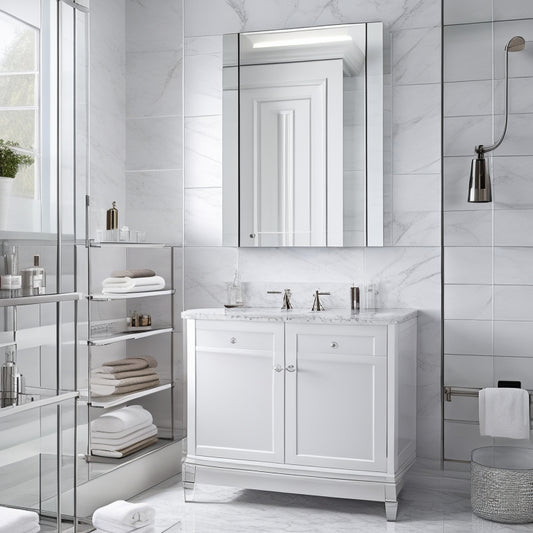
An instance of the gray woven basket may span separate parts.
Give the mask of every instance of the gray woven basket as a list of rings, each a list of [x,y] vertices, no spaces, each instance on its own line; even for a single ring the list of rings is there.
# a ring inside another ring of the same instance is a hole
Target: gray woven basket
[[[473,512],[482,518],[497,522],[517,524],[533,522],[533,449],[506,447],[483,447],[472,451],[471,476],[471,500]]]

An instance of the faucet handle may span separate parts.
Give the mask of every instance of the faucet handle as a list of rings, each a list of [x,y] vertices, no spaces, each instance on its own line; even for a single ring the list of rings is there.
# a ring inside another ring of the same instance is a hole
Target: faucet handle
[[[292,289],[284,289],[283,294],[283,300],[281,309],[284,310],[288,310],[293,308],[291,303],[290,300],[291,295],[292,297],[291,290]],[[282,291],[267,291],[267,294],[282,294]]]
[[[321,292],[318,290],[316,290],[314,296],[314,300],[313,305],[311,310],[314,311],[321,311],[325,310],[325,309],[321,303],[319,297],[325,295],[330,295],[330,292]]]

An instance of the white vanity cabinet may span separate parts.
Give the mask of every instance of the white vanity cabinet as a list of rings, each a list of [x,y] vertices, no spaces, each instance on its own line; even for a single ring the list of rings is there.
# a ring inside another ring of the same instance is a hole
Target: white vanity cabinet
[[[184,463],[183,476],[187,500],[195,483],[201,482],[267,490],[380,501],[386,502],[387,520],[396,519],[397,497],[405,474],[415,459],[416,417],[416,311],[399,310],[357,315],[330,311],[314,313],[252,311],[228,312],[217,310],[192,310],[182,314],[187,320],[188,383],[188,451]]]

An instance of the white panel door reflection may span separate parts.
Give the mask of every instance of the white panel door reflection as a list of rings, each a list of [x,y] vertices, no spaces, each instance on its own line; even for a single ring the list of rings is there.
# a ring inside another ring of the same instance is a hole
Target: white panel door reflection
[[[342,211],[328,208],[328,204],[342,205],[342,166],[343,158],[342,127],[343,105],[343,60],[325,60],[293,63],[245,66],[240,68],[240,160],[241,168],[240,195],[241,231],[240,240],[241,246],[318,246],[335,245],[335,238],[342,239]]]

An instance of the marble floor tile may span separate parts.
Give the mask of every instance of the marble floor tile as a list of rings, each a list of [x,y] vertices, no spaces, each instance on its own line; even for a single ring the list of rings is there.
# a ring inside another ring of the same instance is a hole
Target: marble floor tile
[[[468,494],[412,486],[407,483],[400,496],[400,502],[397,522],[386,522],[383,503],[319,497],[201,485],[196,485],[193,503],[185,503],[183,499],[183,487],[179,479],[174,478],[136,497],[133,501],[150,503],[157,509],[156,533],[342,533],[346,532],[355,533],[504,533],[533,531],[531,524],[519,525],[506,525],[483,520],[472,514]]]

